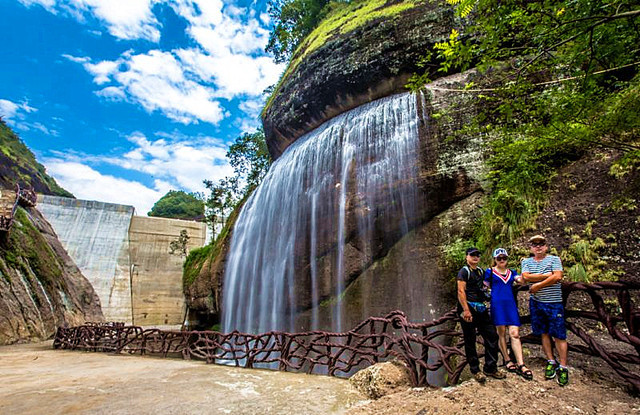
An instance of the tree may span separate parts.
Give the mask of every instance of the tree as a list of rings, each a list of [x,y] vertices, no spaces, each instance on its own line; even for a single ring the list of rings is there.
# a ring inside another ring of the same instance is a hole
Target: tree
[[[188,242],[190,238],[186,229],[182,229],[179,236],[175,241],[170,242],[169,246],[170,250],[170,254],[174,255],[178,255],[182,257],[187,257],[187,250]]]
[[[260,129],[254,133],[246,133],[236,139],[227,152],[226,156],[234,170],[234,175],[215,182],[208,180],[204,180],[204,184],[209,191],[209,195],[205,200],[206,212],[206,220],[213,232],[215,240],[216,225],[224,225],[226,219],[239,202],[246,195],[258,186],[266,174],[271,163],[271,158],[268,152],[265,140],[264,132]]]
[[[234,169],[236,181],[244,180],[246,183],[245,187],[241,189],[241,193],[244,194],[254,189],[262,180],[267,172],[272,160],[267,148],[264,131],[261,129],[253,133],[246,133],[236,139],[227,152],[227,157],[231,165]]]
[[[187,193],[183,191],[175,191],[171,190],[154,204],[150,212],[148,212],[148,216],[180,219],[189,220],[204,220],[205,205],[202,199],[198,194],[192,193]]]
[[[449,45],[439,43],[436,48],[445,65],[452,65],[462,68],[476,61],[482,66],[511,60],[519,76],[557,65],[562,69],[584,74],[637,62],[640,55],[638,47],[640,10],[635,0],[549,1],[518,1],[506,2],[499,0],[445,0],[453,5],[463,27],[453,30]]]
[[[268,4],[268,12],[274,24],[270,34],[268,43],[265,50],[274,54],[276,62],[280,63],[289,60],[296,48],[300,43],[318,24],[327,14],[329,10],[327,6],[331,3],[330,0],[270,0]]]

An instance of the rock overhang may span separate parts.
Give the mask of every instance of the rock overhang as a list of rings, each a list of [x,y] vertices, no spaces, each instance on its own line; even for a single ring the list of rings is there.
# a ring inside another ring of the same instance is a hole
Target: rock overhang
[[[338,27],[328,30],[319,46],[317,31],[328,29],[322,27],[323,23],[302,43],[261,115],[269,151],[274,159],[280,156],[291,143],[333,117],[363,104],[386,96],[405,91],[407,81],[411,75],[421,70],[418,64],[421,58],[431,50],[434,44],[447,39],[454,21],[452,10],[435,2],[394,1],[388,2],[373,0],[352,11],[355,21],[366,5],[378,5],[377,9],[368,10],[369,19],[360,18],[360,25],[349,23],[347,32]],[[343,19],[348,22],[350,15],[344,14]],[[316,39],[315,44],[308,39]],[[332,16],[324,20],[331,20]]]

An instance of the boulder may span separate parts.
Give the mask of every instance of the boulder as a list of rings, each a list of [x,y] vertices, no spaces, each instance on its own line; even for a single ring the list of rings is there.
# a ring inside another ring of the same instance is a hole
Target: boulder
[[[349,379],[351,385],[364,395],[371,399],[377,399],[383,396],[402,391],[411,387],[411,380],[409,372],[404,363],[394,359],[393,361],[375,364],[359,371]]]

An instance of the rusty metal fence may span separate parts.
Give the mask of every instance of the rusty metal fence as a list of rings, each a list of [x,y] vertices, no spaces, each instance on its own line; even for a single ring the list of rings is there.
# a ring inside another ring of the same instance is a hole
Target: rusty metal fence
[[[408,368],[415,386],[429,385],[429,372],[444,370],[448,384],[456,384],[467,363],[462,348],[462,334],[456,323],[460,320],[454,309],[436,320],[418,324],[410,322],[402,311],[394,311],[383,317],[370,317],[348,332],[338,333],[315,331],[292,333],[274,331],[255,335],[237,332],[223,333],[212,331],[170,331],[129,326],[119,323],[91,324],[68,328],[58,327],[54,341],[54,348],[116,353],[153,354],[163,356],[180,356],[185,359],[200,359],[210,363],[222,363],[249,368],[268,367],[280,370],[347,376],[364,367],[393,358],[403,361]],[[640,365],[640,310],[634,304],[631,293],[640,290],[640,284],[625,282],[603,282],[594,284],[572,283],[562,284],[565,302],[572,292],[587,292],[594,310],[566,310],[567,327],[581,342],[570,340],[570,351],[601,357],[636,391],[640,393],[640,377],[637,365]],[[589,321],[602,324],[611,339],[606,347],[582,326]],[[521,339],[527,343],[540,343],[539,338],[528,334]],[[530,320],[529,316],[523,316],[523,324]]]

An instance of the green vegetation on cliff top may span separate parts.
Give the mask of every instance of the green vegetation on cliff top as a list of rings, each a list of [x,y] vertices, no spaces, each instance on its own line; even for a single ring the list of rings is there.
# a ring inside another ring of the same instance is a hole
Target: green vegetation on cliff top
[[[234,207],[219,235],[218,235],[213,243],[200,248],[196,248],[190,251],[183,265],[183,288],[186,289],[192,285],[197,278],[206,262],[210,268],[222,251],[224,246],[230,243],[231,232],[243,205],[251,193],[247,193],[243,199]]]
[[[281,85],[295,70],[301,62],[313,52],[321,47],[332,37],[344,35],[361,27],[375,19],[386,17],[392,17],[400,13],[413,8],[422,3],[418,0],[391,1],[385,0],[358,0],[350,2],[334,2],[330,3],[331,10],[306,37],[302,39],[291,56],[287,67],[271,94],[268,98],[262,113],[264,114],[271,104]]]
[[[73,195],[59,186],[54,179],[47,174],[43,165],[37,162],[34,155],[13,131],[0,118],[0,185],[9,188],[14,188],[16,182],[22,186],[33,186],[35,190],[42,193],[68,197],[73,197]]]

